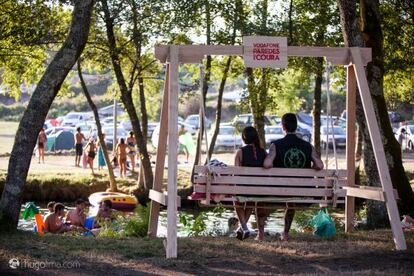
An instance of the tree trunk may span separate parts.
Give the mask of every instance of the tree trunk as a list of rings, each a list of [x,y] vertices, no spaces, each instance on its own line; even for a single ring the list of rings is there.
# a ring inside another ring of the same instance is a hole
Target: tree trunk
[[[102,128],[97,108],[91,97],[86,85],[86,84],[83,78],[80,59],[79,57],[77,64],[78,74],[82,88],[84,94],[92,111],[94,115],[95,123],[96,121],[98,135],[100,143],[104,156],[104,157],[108,170],[110,185],[110,191],[115,192],[117,191],[117,187],[115,178],[111,162],[109,157],[107,148],[103,135]]]
[[[120,63],[119,50],[117,47],[114,31],[114,20],[111,16],[108,5],[107,0],[101,0],[102,6],[104,13],[107,37],[108,41],[108,46],[110,50],[110,55],[115,74],[121,94],[121,99],[130,118],[132,127],[137,141],[137,145],[141,156],[141,166],[143,166],[145,182],[145,187],[139,187],[140,193],[139,202],[148,202],[148,193],[153,181],[153,174],[150,160],[143,132],[142,133],[140,122],[132,98],[132,87],[128,88],[122,72],[122,68]]]
[[[221,120],[222,106],[222,102],[223,94],[229,70],[231,65],[232,58],[230,55],[227,59],[227,61],[224,69],[222,78],[220,83],[217,102],[216,117],[216,122],[215,127],[210,143],[208,151],[208,159],[211,159],[211,157],[214,151],[215,144],[219,131]]]
[[[321,155],[320,135],[321,121],[321,113],[322,107],[321,98],[322,92],[323,70],[323,57],[317,58],[316,66],[317,70],[315,78],[314,98],[313,107],[313,135],[314,146],[317,153]]]
[[[18,128],[9,162],[7,177],[6,182],[0,203],[0,224],[2,229],[14,229],[17,227],[21,206],[23,189],[25,184],[38,134],[42,127],[50,107],[58,92],[64,80],[83,50],[88,39],[90,22],[94,4],[93,0],[74,1],[74,6],[70,31],[64,43],[47,68],[31,97],[28,106],[23,115]]]
[[[200,127],[198,133],[196,149],[196,153],[193,166],[192,173],[194,175],[195,166],[199,164],[201,160],[201,149],[203,140],[204,130],[205,124],[204,126],[204,121],[202,118],[202,113],[200,108],[199,117],[200,123]],[[200,103],[200,106],[206,103],[206,96],[208,91],[208,87],[210,82],[212,58],[210,54],[207,57],[204,77],[202,85],[202,91],[203,103]],[[211,24],[212,26],[211,18],[209,1],[205,1],[204,6],[205,6],[206,22],[206,44],[211,46]]]
[[[373,61],[367,65],[367,77],[372,97],[377,119],[378,120],[391,177],[394,186],[398,191],[399,196],[401,200],[399,206],[400,212],[404,213],[414,208],[414,195],[407,179],[402,162],[401,151],[399,146],[393,135],[388,116],[383,93],[383,77],[384,71],[383,63],[382,32],[380,24],[379,6],[378,1],[361,1],[361,5],[360,9],[363,20],[363,26],[364,38],[363,39],[359,25],[355,1],[351,0],[338,0],[338,5],[340,9],[341,21],[344,36],[345,46],[351,47],[355,46],[360,47],[364,47],[364,40],[369,47],[372,47]],[[364,164],[369,186],[378,186],[380,182],[370,139],[359,95],[357,98],[357,120],[360,130],[363,135],[364,147]],[[383,203],[379,202],[369,203],[368,216],[368,224],[374,226],[387,224],[388,220]]]
[[[367,66],[367,77],[376,115],[378,121],[386,155],[393,185],[398,191],[400,199],[400,210],[404,213],[414,210],[414,194],[411,188],[402,163],[401,148],[394,136],[389,119],[383,90],[384,68],[383,37],[381,23],[381,17],[379,9],[379,0],[360,0],[361,26],[364,41],[366,46],[372,48],[372,61]],[[388,223],[385,206],[382,202],[375,202],[371,205],[371,212],[368,208],[368,223],[375,227],[379,225]],[[368,144],[365,162],[365,166],[366,170],[372,171],[372,174],[378,174],[375,164],[372,150]],[[378,186],[380,182],[375,182],[372,186]],[[371,173],[366,172],[370,179]],[[368,134],[365,127],[365,135]]]

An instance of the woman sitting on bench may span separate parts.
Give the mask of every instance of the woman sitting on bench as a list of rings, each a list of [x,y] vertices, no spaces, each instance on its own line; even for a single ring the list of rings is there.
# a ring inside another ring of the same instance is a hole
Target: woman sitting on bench
[[[257,130],[253,127],[250,126],[243,129],[242,136],[243,142],[247,145],[237,150],[235,158],[235,166],[256,167],[263,167],[263,163],[265,159],[266,155],[266,151],[261,147]],[[236,233],[238,239],[243,240],[247,238],[250,233],[247,224],[248,221],[253,209],[251,208],[242,208],[236,201],[235,206],[235,210],[239,219],[240,226]]]

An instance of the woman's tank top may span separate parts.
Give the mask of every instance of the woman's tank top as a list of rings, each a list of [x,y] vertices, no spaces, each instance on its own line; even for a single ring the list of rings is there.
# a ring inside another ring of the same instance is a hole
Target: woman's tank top
[[[251,167],[262,167],[263,165],[264,160],[266,156],[266,151],[253,145],[247,145],[241,148],[242,152],[242,166]]]

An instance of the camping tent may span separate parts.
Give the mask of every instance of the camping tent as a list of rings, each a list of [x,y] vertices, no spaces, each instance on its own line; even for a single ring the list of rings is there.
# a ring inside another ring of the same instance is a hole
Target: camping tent
[[[47,147],[49,151],[64,150],[69,150],[74,148],[74,136],[72,132],[62,130],[53,135],[49,135],[48,140]]]

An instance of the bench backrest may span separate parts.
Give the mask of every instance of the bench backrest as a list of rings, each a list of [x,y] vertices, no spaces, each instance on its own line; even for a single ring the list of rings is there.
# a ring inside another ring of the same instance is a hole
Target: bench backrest
[[[231,166],[225,167],[203,166],[195,166],[194,188],[194,192],[199,193],[205,193],[208,205],[212,194],[225,194],[230,200],[234,200],[235,196],[263,196],[280,197],[280,202],[313,203],[330,204],[335,203],[342,203],[344,199],[340,200],[336,198],[345,196],[345,191],[340,188],[346,185],[346,170],[324,170],[318,171],[311,169],[298,169],[276,168],[269,169],[248,167],[239,167]]]

